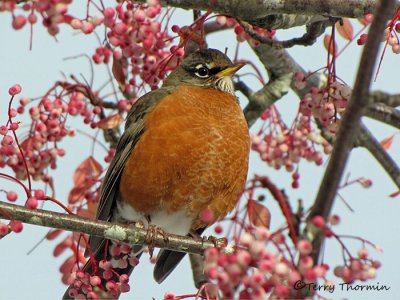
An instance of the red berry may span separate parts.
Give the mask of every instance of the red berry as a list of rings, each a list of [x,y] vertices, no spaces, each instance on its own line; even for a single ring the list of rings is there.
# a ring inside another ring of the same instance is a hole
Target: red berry
[[[18,196],[16,192],[14,191],[8,191],[6,195],[8,201],[9,200],[11,202],[15,202],[17,200]]]

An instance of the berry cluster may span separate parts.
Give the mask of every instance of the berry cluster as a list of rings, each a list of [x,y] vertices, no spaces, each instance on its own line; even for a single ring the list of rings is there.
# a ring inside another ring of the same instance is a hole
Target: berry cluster
[[[132,251],[132,247],[126,244],[121,244],[114,241],[109,250],[111,255],[110,260],[103,260],[98,263],[98,267],[95,268],[95,272],[91,274],[80,270],[76,270],[71,273],[70,280],[74,287],[74,288],[69,291],[70,296],[76,299],[88,299],[117,298],[120,293],[125,293],[130,290],[129,277],[127,274],[123,274],[117,273],[116,269],[126,269],[128,266],[135,267],[139,262],[135,255]]]
[[[271,108],[264,112],[261,118],[264,122],[262,129],[257,134],[252,136],[252,149],[260,154],[261,159],[274,168],[278,170],[283,167],[289,172],[294,172],[292,185],[293,189],[298,187],[299,174],[296,170],[295,166],[299,163],[301,159],[305,159],[318,165],[322,165],[323,161],[323,154],[316,149],[315,145],[321,145],[326,154],[331,153],[332,147],[325,139],[321,137],[311,125],[311,120],[309,116],[299,115],[291,129],[287,129],[285,125],[280,121],[279,116],[275,113],[275,108]]]
[[[59,25],[63,23],[69,23],[73,18],[68,14],[68,7],[72,2],[72,0],[66,0],[54,1],[50,0],[32,1],[27,2],[22,5],[22,10],[27,13],[15,15],[14,13],[17,7],[16,5],[17,1],[10,0],[8,1],[0,1],[0,12],[5,11],[9,11],[13,13],[12,27],[16,30],[22,29],[28,22],[32,26],[38,22],[38,16],[42,17],[42,23],[45,28],[47,28],[49,34],[53,36],[57,35],[60,30]]]
[[[388,24],[385,30],[384,35],[382,40],[388,43],[386,44],[391,47],[393,53],[400,54],[400,40],[398,36],[400,32],[400,9],[398,9],[395,15],[392,19]],[[361,34],[356,43],[361,46],[365,44],[368,36],[369,35],[365,33]],[[363,25],[367,25],[372,22],[373,18],[374,18],[373,14],[367,14],[362,20]]]
[[[351,88],[337,81],[330,81],[326,88],[319,89],[314,87],[305,95],[301,101],[299,110],[302,115],[306,117],[314,117],[319,123],[321,125],[329,130],[332,134],[336,133],[338,128],[340,115],[344,112],[352,91]],[[295,73],[295,81],[298,82],[299,87],[305,79],[304,74],[300,73]]]
[[[165,50],[170,43],[171,38],[156,19],[160,15],[161,9],[159,2],[155,0],[151,0],[144,4],[136,4],[127,1],[123,4],[116,5],[116,8],[108,7],[103,10],[104,18],[104,25],[108,29],[107,36],[114,57],[122,66],[126,79],[124,92],[128,94],[133,91],[137,91],[139,80],[153,88],[163,79],[168,71],[176,67],[177,61],[168,60],[171,54],[178,56],[182,56],[184,51],[174,51],[177,49]],[[110,52],[103,53],[106,48],[98,48],[94,57],[96,63],[100,62],[100,57],[103,56],[103,62],[107,62]]]
[[[253,234],[247,233],[242,235],[236,251],[230,254],[223,253],[218,248],[211,248],[205,251],[205,271],[207,275],[217,286],[224,298],[257,299],[265,299],[270,292],[272,297],[283,298],[294,298],[296,291],[292,290],[297,281],[301,280],[313,282],[319,279],[324,279],[328,268],[326,265],[319,265],[315,266],[312,258],[308,255],[311,251],[311,244],[307,241],[299,241],[297,247],[300,257],[298,265],[283,253],[274,253],[267,249],[266,245],[274,243],[278,249],[282,245],[282,249],[287,247],[285,237],[281,234],[270,234],[267,229],[257,228]]]

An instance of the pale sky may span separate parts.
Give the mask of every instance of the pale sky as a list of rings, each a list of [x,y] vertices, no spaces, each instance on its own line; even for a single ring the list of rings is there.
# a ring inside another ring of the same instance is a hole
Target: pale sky
[[[336,290],[331,294],[322,294],[329,298],[390,299],[400,298],[400,285],[397,281],[399,269],[398,252],[400,245],[399,230],[400,198],[390,198],[389,195],[397,190],[389,178],[365,149],[357,149],[352,152],[346,172],[352,178],[367,177],[373,181],[373,186],[367,189],[354,185],[341,191],[342,195],[355,211],[351,213],[340,199],[336,200],[334,212],[342,217],[342,224],[335,229],[338,234],[348,234],[362,237],[381,246],[385,252],[381,253],[369,248],[372,258],[382,261],[382,268],[378,270],[378,278],[370,284],[386,285],[390,287],[390,291],[370,292],[347,292],[341,288],[339,279],[330,274],[329,279],[336,283]],[[22,95],[33,97],[43,95],[55,80],[63,79],[61,73],[90,76],[90,70],[85,59],[80,59],[63,61],[64,58],[85,53],[92,55],[97,41],[93,36],[84,36],[63,28],[56,41],[42,30],[41,26],[35,26],[34,34],[33,51],[29,51],[29,32],[28,27],[18,32],[12,31],[10,17],[7,13],[0,13],[0,37],[3,42],[0,48],[0,113],[0,123],[4,124],[9,97],[7,92],[9,87],[15,83],[21,84],[23,88]],[[53,258],[52,252],[58,240],[51,242],[45,241],[28,256],[27,252],[48,232],[46,228],[26,225],[22,234],[11,234],[0,241],[0,263],[2,274],[0,282],[0,299],[59,299],[66,288],[61,282],[61,275],[58,270],[65,257]],[[122,296],[121,299],[161,299],[166,292],[172,291],[177,295],[195,293],[187,260],[183,262],[161,286],[152,280],[152,267],[144,256],[140,264],[131,277],[131,292]],[[268,175],[280,188],[284,188],[294,206],[299,198],[303,199],[307,208],[313,201],[323,174],[323,169],[302,161],[300,168],[300,189],[291,190],[290,174],[283,170],[276,172],[258,159],[257,154],[252,153],[249,178],[255,173]],[[57,199],[64,201],[72,185],[72,174],[78,163],[90,155],[91,142],[85,138],[80,137],[75,139],[67,139],[62,143],[68,154],[59,162],[59,167],[54,173],[57,195]],[[398,83],[398,72],[400,65],[400,57],[393,55],[389,49],[383,62],[379,77],[373,88],[399,94]],[[288,51],[308,70],[315,70],[323,67],[326,62],[326,54],[320,38],[316,45],[307,48],[295,47]],[[337,74],[349,84],[353,84],[361,48],[353,44],[337,62]],[[223,50],[228,46],[228,56],[234,57],[235,41],[232,33],[225,32],[211,36],[208,41],[210,47]],[[277,104],[288,125],[297,111],[298,99],[291,93]],[[267,199],[264,203],[270,208],[272,216],[271,231],[278,228],[283,224],[280,209],[267,193]],[[341,262],[341,252],[336,242],[329,240],[325,259],[333,267]],[[398,132],[393,128],[381,125],[369,120],[368,125],[380,140]],[[95,73],[95,81],[99,86],[107,79],[104,69],[97,67]],[[400,144],[396,136],[389,153],[398,161]],[[247,58],[254,57],[251,51],[243,43],[239,56]],[[347,245],[355,255],[361,244],[357,242],[348,241]],[[247,83],[257,89],[258,84],[253,77],[246,77]],[[96,156],[100,162],[105,154],[101,148],[96,148]],[[189,24],[188,14],[181,14],[178,19]],[[3,180],[0,184],[1,189],[14,188]],[[60,210],[55,206],[49,203],[43,208]],[[251,68],[245,67],[241,73],[250,72]],[[290,33],[280,34],[280,37],[288,37]],[[75,122],[72,126],[79,126],[80,122]],[[94,134],[89,128],[84,131]],[[255,125],[253,130],[259,128]]]

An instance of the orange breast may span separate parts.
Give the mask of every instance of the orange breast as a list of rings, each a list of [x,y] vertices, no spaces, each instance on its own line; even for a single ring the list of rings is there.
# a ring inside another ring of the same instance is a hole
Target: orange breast
[[[148,213],[161,209],[171,212],[179,210],[186,210],[188,215],[193,219],[193,230],[204,225],[198,217],[200,212],[206,208],[212,209],[218,219],[223,217],[233,209],[244,186],[248,168],[249,142],[248,128],[241,109],[234,96],[214,89],[207,89],[189,86],[182,86],[173,94],[162,100],[146,118],[144,132],[131,154],[124,169],[120,184],[120,191],[124,200],[130,204],[134,209]]]

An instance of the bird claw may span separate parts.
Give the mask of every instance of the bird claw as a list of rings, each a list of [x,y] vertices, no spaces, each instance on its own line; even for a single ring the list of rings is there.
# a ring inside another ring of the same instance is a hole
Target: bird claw
[[[203,237],[203,241],[209,241],[213,243],[214,245],[214,247],[219,248],[226,247],[228,243],[227,239],[225,238],[217,238],[213,236],[208,236],[210,237]]]
[[[165,242],[168,242],[168,234],[160,227],[156,225],[149,225],[147,229],[146,238],[145,240],[149,250],[150,257],[152,259],[155,246],[156,238],[159,233],[163,238]]]

